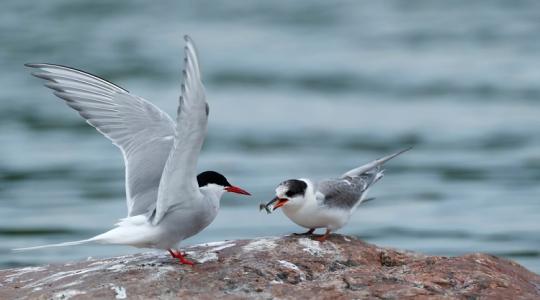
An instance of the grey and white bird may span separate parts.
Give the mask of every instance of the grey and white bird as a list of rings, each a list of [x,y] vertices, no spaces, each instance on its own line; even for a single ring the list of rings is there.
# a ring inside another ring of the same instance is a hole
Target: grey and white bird
[[[273,206],[273,210],[281,207],[285,215],[296,224],[309,229],[308,231],[299,235],[310,235],[318,228],[326,228],[325,234],[315,238],[322,242],[326,240],[332,231],[336,231],[344,226],[361,203],[367,201],[366,197],[370,188],[383,177],[384,172],[381,168],[384,163],[412,148],[408,148],[381,158],[348,171],[338,178],[327,179],[316,182],[312,180],[303,178],[286,180],[278,185],[275,191],[276,196],[265,205],[261,204],[261,208],[270,211],[269,207]]]
[[[80,70],[54,64],[29,64],[25,66],[37,69],[32,75],[47,81],[44,85],[54,90],[55,95],[64,100],[66,104],[78,112],[87,122],[115,144],[122,152],[125,165],[125,182],[128,215],[116,224],[115,228],[91,238],[79,241],[19,249],[14,250],[26,250],[92,243],[129,245],[135,247],[165,249],[182,264],[191,264],[176,247],[181,241],[198,233],[208,226],[216,217],[222,195],[226,192],[251,195],[244,190],[230,184],[224,176],[214,171],[207,171],[197,175],[197,162],[207,131],[209,108],[206,100],[196,48],[192,40],[186,35],[186,40],[183,79],[176,120],[149,102],[108,81]]]

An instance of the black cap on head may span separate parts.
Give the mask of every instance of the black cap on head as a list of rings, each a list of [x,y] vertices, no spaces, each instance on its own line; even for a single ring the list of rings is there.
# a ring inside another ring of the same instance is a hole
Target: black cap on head
[[[307,184],[304,181],[296,179],[291,179],[283,182],[282,184],[287,186],[288,188],[286,193],[284,194],[288,197],[292,197],[300,195],[305,195],[305,192],[307,188]]]
[[[209,184],[215,184],[226,187],[231,185],[225,177],[221,174],[217,172],[213,171],[207,171],[200,173],[197,177],[197,179],[199,187],[201,187],[205,186]]]

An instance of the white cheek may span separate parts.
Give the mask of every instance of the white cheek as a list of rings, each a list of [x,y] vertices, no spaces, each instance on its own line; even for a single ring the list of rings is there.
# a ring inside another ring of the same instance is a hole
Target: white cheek
[[[287,192],[287,188],[284,186],[278,186],[275,191],[276,192],[276,196],[279,198],[285,198],[285,193]]]

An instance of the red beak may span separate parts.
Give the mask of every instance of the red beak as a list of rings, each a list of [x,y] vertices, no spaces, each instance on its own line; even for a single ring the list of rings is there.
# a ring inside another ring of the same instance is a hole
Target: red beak
[[[251,195],[250,193],[238,187],[234,186],[229,186],[224,189],[228,192],[230,192],[240,194],[247,195]]]

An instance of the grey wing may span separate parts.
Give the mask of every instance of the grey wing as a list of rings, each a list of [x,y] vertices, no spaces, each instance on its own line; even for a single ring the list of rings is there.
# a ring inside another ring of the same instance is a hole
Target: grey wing
[[[186,44],[185,51],[185,68],[183,72],[182,96],[180,98],[177,116],[177,121],[173,146],[166,163],[159,186],[155,214],[152,222],[155,226],[161,221],[169,209],[183,207],[188,207],[195,201],[199,201],[202,196],[196,178],[196,172],[198,157],[206,135],[208,118],[208,106],[206,102],[204,88],[202,81],[197,53],[193,41],[185,35]]]
[[[67,105],[77,111],[87,122],[115,144],[122,152],[125,164],[128,216],[144,213],[154,204],[157,198],[157,191],[162,172],[173,142],[175,124],[169,116],[151,103],[135,95],[120,87],[94,75],[75,69],[63,66],[51,64],[27,64],[26,66],[38,69],[33,75],[46,80],[45,86],[54,90],[54,94],[65,101]]]
[[[318,183],[317,188],[318,200],[320,204],[330,208],[337,208],[349,210],[359,204],[363,200],[365,192],[373,183],[377,181],[377,173],[365,173],[360,176],[326,180]]]

